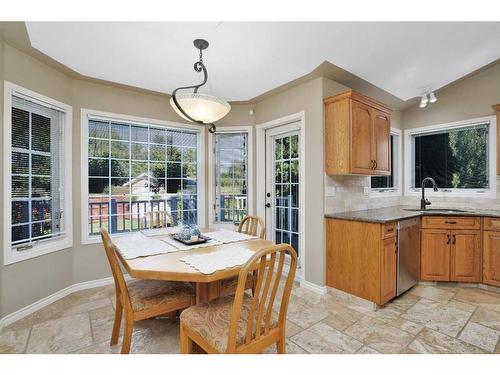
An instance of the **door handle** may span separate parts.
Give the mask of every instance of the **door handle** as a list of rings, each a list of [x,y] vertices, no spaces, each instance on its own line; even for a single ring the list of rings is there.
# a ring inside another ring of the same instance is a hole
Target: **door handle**
[[[450,236],[448,233],[447,238],[447,243],[445,244],[449,245],[450,243]]]
[[[270,203],[266,203],[265,206],[266,208],[270,208],[271,206],[271,204]]]

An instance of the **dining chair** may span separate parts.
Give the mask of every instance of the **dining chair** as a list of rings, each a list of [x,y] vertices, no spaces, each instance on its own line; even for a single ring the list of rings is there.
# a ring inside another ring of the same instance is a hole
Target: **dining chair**
[[[131,344],[133,326],[135,322],[175,312],[188,307],[195,303],[195,293],[191,284],[183,282],[175,282],[155,280],[141,280],[137,279],[126,282],[120,266],[116,247],[113,243],[106,229],[101,229],[101,236],[108,261],[110,265],[115,285],[116,300],[115,317],[111,338],[110,345],[116,345],[118,341],[123,311],[125,316],[125,321],[124,332],[121,350],[122,354],[129,353]]]
[[[285,341],[286,319],[289,300],[297,265],[297,255],[294,249],[288,244],[280,244],[264,248],[256,252],[246,263],[239,272],[238,287],[235,295],[222,297],[187,308],[180,314],[180,353],[191,353],[193,343],[208,353],[259,353],[271,345],[276,344],[277,353],[285,353]],[[257,270],[257,283],[255,293],[251,296],[245,292],[247,279],[254,269]],[[282,278],[285,261],[285,257],[290,257],[289,270],[286,278]],[[272,312],[275,302],[279,302],[278,315]],[[280,283],[284,283],[284,287],[280,288]],[[281,293],[281,298],[275,298]]]
[[[252,216],[246,215],[241,221],[238,227],[238,232],[247,234],[255,236],[259,233],[259,237],[264,240],[265,234],[265,229],[263,220],[257,216]],[[223,296],[228,295],[234,294],[236,290],[238,281],[238,277],[232,277],[225,279],[221,280],[220,285],[220,290],[219,295]],[[252,293],[254,291],[256,279],[251,275],[247,280],[247,289],[252,289]]]
[[[143,217],[139,221],[139,228],[140,230],[144,229],[163,228],[167,227],[169,223],[173,225],[173,219],[170,213],[164,210],[158,210],[156,211],[149,211],[145,213]]]

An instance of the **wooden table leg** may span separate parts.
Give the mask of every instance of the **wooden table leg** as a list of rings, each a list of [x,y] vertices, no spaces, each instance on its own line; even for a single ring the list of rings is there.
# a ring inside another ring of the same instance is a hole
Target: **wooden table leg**
[[[196,293],[196,303],[202,303],[207,302],[220,296],[220,281],[213,281],[215,282],[203,283],[196,283],[195,289]]]

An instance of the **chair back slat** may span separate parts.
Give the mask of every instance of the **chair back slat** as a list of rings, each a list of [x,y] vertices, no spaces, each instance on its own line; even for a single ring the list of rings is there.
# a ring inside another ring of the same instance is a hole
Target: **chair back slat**
[[[276,297],[280,283],[285,282],[279,303],[277,327],[283,330],[285,329],[286,317],[288,302],[291,293],[297,265],[297,255],[294,249],[288,244],[281,244],[263,248],[255,253],[240,270],[237,288],[232,308],[228,339],[227,352],[236,352],[236,336],[239,326],[245,292],[245,286],[248,276],[255,270],[257,280],[253,297],[250,303],[247,320],[244,345],[250,344],[256,340],[263,339],[275,325],[271,326],[273,319],[273,304],[278,301]],[[282,278],[286,255],[290,258],[289,270],[287,276]]]
[[[172,217],[171,217],[170,213],[164,210],[156,210],[154,211],[149,211],[144,214],[144,220],[139,220],[139,229],[158,228],[162,228],[167,227],[169,223],[173,223]]]
[[[271,284],[271,281],[274,275],[274,269],[276,257],[276,253],[272,253],[269,262],[266,266],[266,272],[264,288],[262,290],[262,296],[259,301],[258,307],[258,311],[256,320],[255,329],[256,330],[255,337],[258,338],[260,337],[262,329],[262,321],[263,315],[265,308],[266,303],[268,300],[268,294],[269,288]],[[254,296],[253,299],[258,299],[258,296]],[[267,257],[265,260],[267,261]]]
[[[264,239],[265,235],[264,221],[260,217],[256,216],[251,216],[247,215],[241,221],[238,228],[238,232],[261,237],[259,238]]]
[[[280,282],[280,280],[283,270],[285,258],[285,254],[280,252],[279,257],[278,266],[276,271],[275,276],[274,282],[269,301],[267,308],[265,322],[264,335],[268,334],[270,327],[271,320],[273,309],[273,307],[276,296]]]
[[[102,228],[101,231],[101,236],[103,243],[105,251],[112,273],[115,284],[115,288],[118,295],[123,306],[130,306],[130,300],[128,290],[123,273],[120,267],[116,247],[112,241],[108,232],[106,229]]]
[[[249,343],[251,341],[255,317],[255,311],[259,301],[257,297],[260,293],[261,288],[264,277],[264,271],[266,266],[265,262],[261,262],[259,266],[259,270],[257,276],[257,280],[254,293],[252,300],[247,322],[246,339],[246,343]],[[239,287],[240,278],[238,280],[238,285]],[[245,284],[246,282],[246,277],[245,278]]]

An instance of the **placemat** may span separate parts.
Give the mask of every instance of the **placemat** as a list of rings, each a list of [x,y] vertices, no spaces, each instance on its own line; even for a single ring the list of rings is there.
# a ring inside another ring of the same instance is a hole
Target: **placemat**
[[[246,263],[254,253],[247,249],[226,249],[205,254],[199,254],[187,256],[179,259],[204,274],[210,274],[220,270],[242,265]]]

